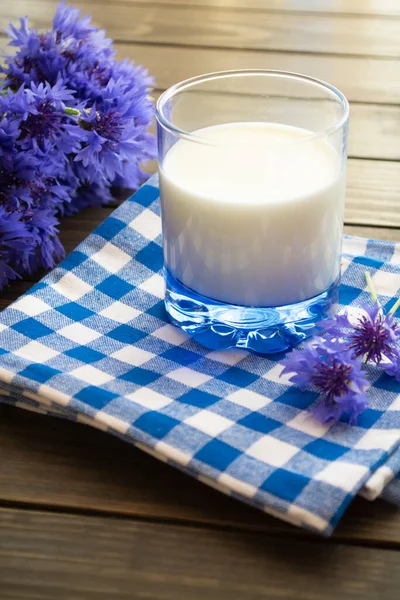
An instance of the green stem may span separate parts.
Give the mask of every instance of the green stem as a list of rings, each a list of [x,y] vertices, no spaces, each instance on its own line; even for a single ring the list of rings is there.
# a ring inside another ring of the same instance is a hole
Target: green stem
[[[68,115],[74,116],[78,116],[82,113],[77,109],[75,109],[70,107],[66,107],[65,109],[65,113]]]
[[[396,310],[400,307],[400,298],[399,298],[392,307],[389,312],[390,316],[391,315],[395,314]]]
[[[370,275],[369,272],[365,272],[365,276],[367,284],[368,289],[370,293],[372,299],[375,304],[376,302],[379,306],[379,303],[375,289]]]

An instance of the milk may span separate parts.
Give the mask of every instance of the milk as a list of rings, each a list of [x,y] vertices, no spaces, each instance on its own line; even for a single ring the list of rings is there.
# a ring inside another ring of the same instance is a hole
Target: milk
[[[327,289],[339,275],[345,187],[344,174],[341,170],[339,153],[324,139],[304,129],[272,123],[247,122],[218,125],[198,130],[192,134],[200,139],[198,143],[181,138],[167,153],[160,168],[160,177],[165,265],[172,275],[189,288],[207,297],[226,303],[249,306],[280,306],[311,298]]]

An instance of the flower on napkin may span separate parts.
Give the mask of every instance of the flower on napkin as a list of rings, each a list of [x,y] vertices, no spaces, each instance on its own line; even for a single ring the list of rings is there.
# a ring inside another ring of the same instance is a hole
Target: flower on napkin
[[[364,306],[359,308],[357,317],[352,319],[347,311],[320,323],[323,337],[319,336],[300,350],[293,350],[282,363],[284,367],[280,375],[294,373],[289,379],[302,390],[311,389],[321,394],[316,404],[312,408],[312,412],[317,419],[325,423],[333,420],[337,421],[346,413],[349,417],[350,424],[356,423],[358,415],[362,413],[369,404],[364,392],[369,384],[362,367],[365,363],[370,362],[382,368],[386,374],[400,381],[400,327],[393,316],[400,305],[400,300],[396,302],[386,315],[378,301],[370,276],[366,273],[367,283],[374,303],[372,307]]]
[[[346,348],[342,342],[330,339],[317,338],[312,344],[306,346],[301,350],[294,350],[283,362],[284,368],[281,374],[295,373],[290,377],[290,381],[297,385],[301,390],[310,389],[317,391],[320,395],[319,401],[313,409],[313,413],[321,422],[327,422],[333,419],[337,420],[345,413],[349,413],[350,423],[355,423],[358,415],[367,407],[368,403],[364,391],[369,384],[362,369],[362,360],[354,355],[351,349]]]

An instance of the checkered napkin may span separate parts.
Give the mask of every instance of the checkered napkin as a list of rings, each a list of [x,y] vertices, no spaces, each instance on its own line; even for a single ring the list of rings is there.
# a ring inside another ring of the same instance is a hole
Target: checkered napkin
[[[400,505],[399,479],[392,481],[400,469],[400,385],[377,369],[371,368],[370,407],[361,415],[356,426],[340,423],[330,426],[320,424],[306,411],[317,396],[312,392],[301,393],[280,376],[281,368],[277,358],[268,359],[241,351],[209,351],[169,324],[163,306],[162,256],[157,178],[154,178],[92,233],[62,264],[0,315],[0,385],[1,401],[90,424],[113,433],[221,491],[290,522],[326,534],[331,533],[351,499],[359,492],[372,499],[381,493]],[[346,237],[344,247],[341,303],[350,306],[368,298],[363,274],[368,268],[384,306],[389,309],[400,292],[400,248],[393,243]]]

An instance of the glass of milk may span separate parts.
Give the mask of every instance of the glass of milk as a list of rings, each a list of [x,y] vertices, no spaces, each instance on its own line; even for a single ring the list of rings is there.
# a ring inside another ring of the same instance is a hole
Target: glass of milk
[[[261,70],[244,70],[213,73],[184,81],[170,88],[157,101],[157,114],[160,186],[166,290],[165,306],[171,321],[206,346],[215,349],[238,347],[264,353],[279,352],[295,345],[316,331],[315,325],[335,310],[339,282],[345,187],[349,106],[342,93],[325,82],[295,73]]]

